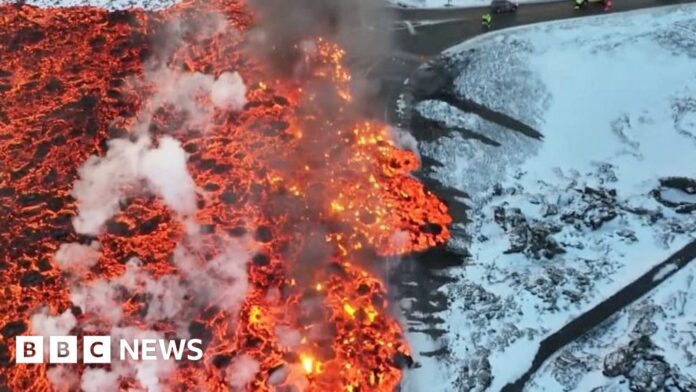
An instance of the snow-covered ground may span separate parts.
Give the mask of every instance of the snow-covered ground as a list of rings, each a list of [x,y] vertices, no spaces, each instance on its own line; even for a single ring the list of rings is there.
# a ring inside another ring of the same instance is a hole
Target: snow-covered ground
[[[607,392],[631,390],[636,391],[653,391],[674,390],[691,391],[696,390],[696,329],[696,265],[690,264],[644,298],[618,314],[587,336],[562,350],[556,357],[543,367],[529,385],[528,390],[543,392],[552,392],[566,390],[591,391],[601,387]],[[604,372],[614,377],[605,377]]]
[[[422,141],[420,153],[443,163],[431,175],[445,184],[469,193],[469,223],[459,225],[466,234],[452,242],[472,253],[467,265],[447,272],[458,281],[445,286],[450,308],[438,316],[447,321],[440,326],[448,331],[436,341],[414,332],[411,338],[420,367],[406,373],[405,391],[498,390],[528,370],[541,340],[646,272],[696,237],[696,163],[696,6],[690,5],[549,23],[489,34],[449,50],[449,63],[458,69],[454,87],[455,96],[467,98],[530,125],[545,136],[539,141],[438,100],[421,100],[415,110],[447,128],[465,129],[488,139],[488,143],[456,131],[435,141]],[[668,367],[683,381],[696,376],[693,329],[696,316],[691,267],[669,281],[650,301],[658,309],[648,316],[658,330],[651,335],[657,340]],[[572,377],[557,376],[565,359],[554,358],[528,386],[527,391],[587,391],[605,384],[618,391],[628,390],[628,383],[601,375],[603,355],[637,337],[632,329],[642,304],[625,311],[608,330],[568,350],[583,353],[580,361],[588,370],[575,370]],[[433,351],[446,346],[448,353],[438,357],[418,356],[418,351]],[[639,366],[659,366],[651,362]],[[548,379],[561,380],[547,385]]]

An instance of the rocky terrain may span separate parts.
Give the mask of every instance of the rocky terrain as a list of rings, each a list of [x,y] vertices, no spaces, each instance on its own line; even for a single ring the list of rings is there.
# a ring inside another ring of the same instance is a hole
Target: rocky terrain
[[[415,358],[421,366],[406,375],[404,390],[475,391],[523,390],[534,391],[650,391],[669,386],[679,390],[690,390],[696,370],[684,352],[690,343],[671,329],[691,323],[694,303],[684,302],[685,310],[670,312],[667,304],[655,304],[649,313],[642,304],[662,289],[665,297],[687,298],[689,284],[677,282],[694,273],[689,262],[696,254],[687,246],[676,263],[669,257],[696,238],[696,172],[687,159],[696,149],[696,112],[690,102],[696,88],[694,8],[689,6],[533,26],[481,37],[453,49],[424,68],[410,80],[401,101],[402,126],[411,128],[418,141],[425,168],[419,175],[435,183],[455,208],[455,237],[448,250],[460,254],[464,264],[429,272],[440,279],[429,294],[403,300],[414,344],[423,354]],[[646,59],[656,56],[669,57],[673,80],[659,79]],[[608,325],[639,322],[646,331]],[[435,387],[426,380],[435,378],[448,381]],[[526,385],[513,383],[520,378],[530,378]]]

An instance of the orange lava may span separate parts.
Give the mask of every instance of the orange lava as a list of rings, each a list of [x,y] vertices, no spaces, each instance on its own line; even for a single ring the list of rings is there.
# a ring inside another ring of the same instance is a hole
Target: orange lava
[[[14,391],[51,391],[44,365],[14,365],[14,335],[27,332],[28,318],[38,308],[47,304],[55,315],[69,308],[68,288],[52,258],[61,243],[90,240],[74,233],[70,219],[78,213],[70,192],[81,164],[91,155],[105,155],[107,139],[128,136],[130,126],[155,89],[137,88],[147,60],[158,56],[173,69],[217,75],[227,71],[239,71],[249,89],[245,110],[237,113],[216,109],[206,129],[183,129],[176,107],[160,111],[150,129],[156,136],[168,134],[180,139],[189,155],[188,168],[201,191],[196,218],[211,254],[199,256],[208,261],[224,238],[251,235],[258,243],[258,254],[249,264],[249,292],[239,315],[229,315],[211,306],[194,322],[209,334],[203,362],[181,363],[174,377],[167,381],[170,390],[229,390],[221,371],[232,359],[245,353],[260,362],[260,369],[247,391],[286,390],[298,376],[309,391],[393,391],[401,379],[398,355],[408,353],[399,323],[389,314],[385,284],[369,271],[381,256],[400,255],[443,244],[448,238],[450,218],[445,205],[408,174],[420,165],[416,155],[393,146],[385,125],[358,119],[341,109],[328,119],[305,83],[329,82],[341,106],[350,106],[349,74],[343,63],[344,52],[334,44],[319,38],[311,76],[305,79],[278,79],[261,61],[245,51],[245,31],[254,23],[251,13],[237,1],[213,0],[197,2],[188,1],[158,13],[135,10],[112,12],[90,7],[51,9],[9,5],[0,5],[0,217],[0,333],[0,382]],[[153,275],[178,273],[170,260],[176,244],[185,240],[183,224],[160,200],[148,195],[133,197],[98,237],[102,256],[90,275],[111,278],[122,273],[127,259],[138,256]],[[231,28],[199,41],[193,28],[169,54],[157,51],[158,32],[170,20],[190,21],[212,11],[223,14]],[[275,333],[280,327],[299,331],[302,338],[297,348],[284,347]],[[292,370],[284,385],[270,386],[268,377],[282,365]],[[124,310],[133,325],[138,325],[138,299],[124,301]],[[124,381],[120,389],[140,388],[134,381]],[[164,323],[159,330],[173,334],[172,326]],[[76,311],[79,320],[91,316]],[[320,247],[316,255],[306,252]]]

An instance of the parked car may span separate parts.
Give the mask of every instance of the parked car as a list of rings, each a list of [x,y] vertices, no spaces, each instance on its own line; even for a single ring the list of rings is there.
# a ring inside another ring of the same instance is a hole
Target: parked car
[[[491,11],[497,14],[501,13],[505,13],[516,12],[518,8],[518,4],[514,2],[507,0],[493,0],[491,3]]]

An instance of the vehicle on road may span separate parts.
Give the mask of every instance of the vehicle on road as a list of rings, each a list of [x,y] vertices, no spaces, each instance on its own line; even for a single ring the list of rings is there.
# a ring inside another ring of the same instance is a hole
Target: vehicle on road
[[[492,15],[489,13],[487,13],[482,16],[482,25],[485,30],[490,29],[492,22]]]
[[[491,3],[491,11],[497,14],[502,13],[507,13],[516,12],[518,8],[518,4],[514,2],[507,0],[493,0]]]
[[[575,0],[575,9],[579,9],[587,7],[586,6],[594,4],[603,6],[605,11],[607,11],[611,10],[613,5],[612,0]]]

